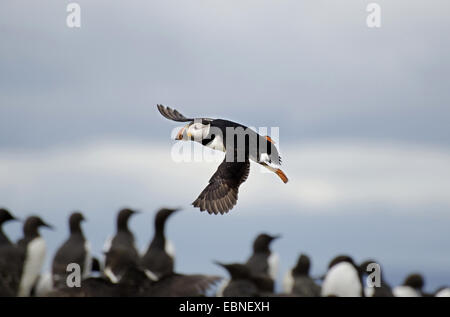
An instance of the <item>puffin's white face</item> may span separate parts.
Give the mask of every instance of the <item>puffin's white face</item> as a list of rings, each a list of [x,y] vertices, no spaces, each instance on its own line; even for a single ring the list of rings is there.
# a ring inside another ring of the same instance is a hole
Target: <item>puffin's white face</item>
[[[183,140],[187,141],[192,140],[196,141],[201,142],[202,139],[206,138],[208,134],[210,129],[210,124],[206,125],[201,123],[202,122],[195,122],[185,126],[181,129],[177,135],[177,140]]]

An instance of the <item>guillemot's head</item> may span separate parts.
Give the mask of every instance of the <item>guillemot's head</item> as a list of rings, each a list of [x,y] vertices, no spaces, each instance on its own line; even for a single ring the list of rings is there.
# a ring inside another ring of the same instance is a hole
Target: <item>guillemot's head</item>
[[[39,236],[38,228],[39,229],[41,227],[45,227],[49,229],[53,229],[53,226],[50,225],[44,222],[40,217],[36,216],[31,216],[26,219],[26,220],[23,227],[24,236],[27,237],[32,237]]]
[[[0,225],[4,223],[5,222],[13,220],[19,220],[13,216],[7,209],[1,208],[0,209]]]

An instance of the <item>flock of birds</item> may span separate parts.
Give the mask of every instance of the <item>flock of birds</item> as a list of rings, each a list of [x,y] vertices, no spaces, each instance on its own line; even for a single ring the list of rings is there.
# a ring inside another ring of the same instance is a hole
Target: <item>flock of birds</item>
[[[30,216],[23,223],[23,238],[16,243],[11,242],[2,229],[4,224],[16,219],[7,209],[0,209],[0,296],[70,296],[77,297],[100,296],[179,296],[183,297],[204,296],[244,297],[285,296],[313,297],[322,296],[369,296],[374,297],[397,296],[401,297],[436,296],[450,297],[450,287],[441,287],[432,294],[423,292],[424,280],[420,274],[412,274],[407,277],[402,285],[391,288],[381,275],[380,287],[367,287],[364,282],[369,274],[368,266],[376,261],[366,260],[358,266],[350,256],[340,254],[330,262],[327,272],[322,276],[315,278],[309,275],[311,263],[310,258],[304,254],[300,255],[296,264],[283,278],[283,293],[275,293],[275,284],[277,273],[277,255],[270,250],[271,242],[280,237],[263,233],[258,235],[254,241],[252,254],[245,263],[230,263],[214,262],[228,272],[228,278],[217,276],[197,274],[193,275],[181,274],[174,271],[174,258],[173,247],[165,235],[166,220],[178,210],[174,209],[161,209],[156,214],[154,222],[155,229],[153,238],[145,254],[139,254],[134,244],[134,236],[128,225],[128,219],[137,212],[126,208],[118,212],[116,234],[105,245],[103,262],[92,256],[88,241],[84,235],[81,225],[84,219],[83,215],[79,212],[72,213],[69,218],[70,236],[59,248],[54,255],[50,272],[41,274],[46,252],[46,244],[39,232],[40,228],[53,228],[37,216]],[[75,263],[80,269],[80,285],[75,285],[68,283],[73,271],[68,268]]]

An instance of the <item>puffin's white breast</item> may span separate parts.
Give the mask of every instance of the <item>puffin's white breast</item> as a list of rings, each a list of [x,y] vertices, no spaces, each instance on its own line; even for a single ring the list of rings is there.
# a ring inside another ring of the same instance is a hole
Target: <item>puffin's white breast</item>
[[[216,150],[220,151],[225,152],[225,148],[222,136],[218,135],[216,135],[214,139],[209,143],[206,146],[215,150]]]

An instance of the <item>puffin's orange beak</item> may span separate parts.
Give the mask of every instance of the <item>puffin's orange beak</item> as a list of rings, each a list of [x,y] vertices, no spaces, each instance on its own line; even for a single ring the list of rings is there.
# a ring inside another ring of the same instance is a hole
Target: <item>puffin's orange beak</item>
[[[288,178],[287,177],[281,169],[277,169],[275,172],[280,178],[284,183],[287,183],[288,182]]]
[[[177,135],[175,139],[177,140],[181,140],[183,139],[183,135],[184,131],[185,130],[187,126],[183,126],[185,127],[181,128]]]

